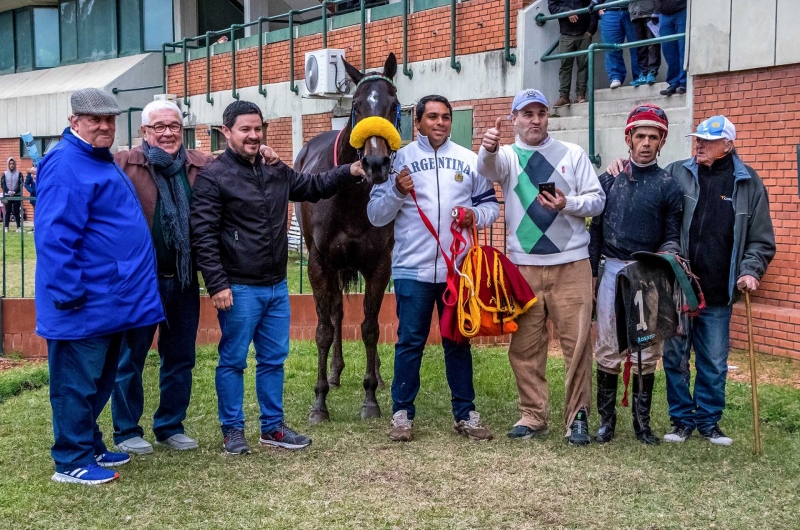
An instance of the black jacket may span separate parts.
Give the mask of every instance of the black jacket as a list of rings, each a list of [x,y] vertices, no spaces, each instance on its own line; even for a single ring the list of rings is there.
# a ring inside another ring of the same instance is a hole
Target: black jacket
[[[272,166],[263,164],[259,155],[255,165],[228,149],[200,172],[194,184],[190,215],[192,247],[196,254],[197,265],[205,280],[207,291],[211,296],[229,287],[232,283],[267,286],[275,285],[285,279],[288,255],[287,232],[288,201],[305,201],[314,202],[335,195],[342,185],[352,180],[349,165],[340,166],[322,174],[299,174],[282,163]]]
[[[677,13],[687,8],[687,0],[655,0],[657,12],[661,14],[668,15],[672,15]]]
[[[595,11],[590,14],[585,14],[579,15],[577,23],[571,23],[567,17],[559,19],[560,31],[562,35],[578,36],[583,35],[588,32],[593,35],[596,33],[598,24],[598,17]],[[587,7],[591,4],[590,0],[548,0],[548,8],[551,14],[557,14]]]

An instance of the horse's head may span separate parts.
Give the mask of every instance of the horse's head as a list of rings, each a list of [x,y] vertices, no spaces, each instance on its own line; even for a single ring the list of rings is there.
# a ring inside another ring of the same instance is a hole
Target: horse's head
[[[351,114],[350,127],[353,128],[365,118],[376,117],[386,119],[393,128],[399,129],[400,105],[393,79],[397,72],[397,61],[394,54],[390,53],[386,61],[382,72],[367,72],[365,75],[344,60],[346,72],[356,85]],[[389,176],[395,152],[399,145],[390,146],[388,136],[397,136],[391,131],[386,131],[387,125],[380,120],[371,120],[377,126],[369,128],[371,136],[364,138],[363,147],[357,149],[365,171],[367,180],[371,183],[378,184],[385,182]],[[382,128],[385,133],[378,136]]]

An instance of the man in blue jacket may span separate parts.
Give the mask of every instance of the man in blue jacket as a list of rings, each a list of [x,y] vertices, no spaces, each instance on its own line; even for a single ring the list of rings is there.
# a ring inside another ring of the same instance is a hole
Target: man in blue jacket
[[[36,248],[37,253],[36,286],[37,333],[47,339],[50,377],[50,393],[55,441],[52,450],[56,471],[53,481],[96,485],[112,481],[120,475],[109,468],[129,462],[128,454],[107,451],[97,420],[113,389],[120,346],[126,330],[159,323],[164,317],[158,291],[154,252],[147,224],[132,184],[115,162],[109,148],[114,142],[116,116],[122,113],[113,96],[97,89],[82,89],[71,96],[72,115],[61,142],[41,161],[39,171],[37,199],[43,207],[37,215]]]

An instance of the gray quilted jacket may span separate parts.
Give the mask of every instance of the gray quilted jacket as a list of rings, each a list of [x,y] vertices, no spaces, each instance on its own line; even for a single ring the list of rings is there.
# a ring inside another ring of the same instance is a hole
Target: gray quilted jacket
[[[643,18],[649,18],[657,14],[657,12],[655,0],[633,0],[628,6],[629,13],[632,20]]]

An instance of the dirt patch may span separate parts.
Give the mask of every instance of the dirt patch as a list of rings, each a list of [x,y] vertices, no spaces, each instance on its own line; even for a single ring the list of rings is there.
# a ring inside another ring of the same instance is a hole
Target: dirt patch
[[[11,359],[4,358],[0,357],[0,372],[23,366],[30,364],[40,364],[46,362],[46,359],[23,360]]]

